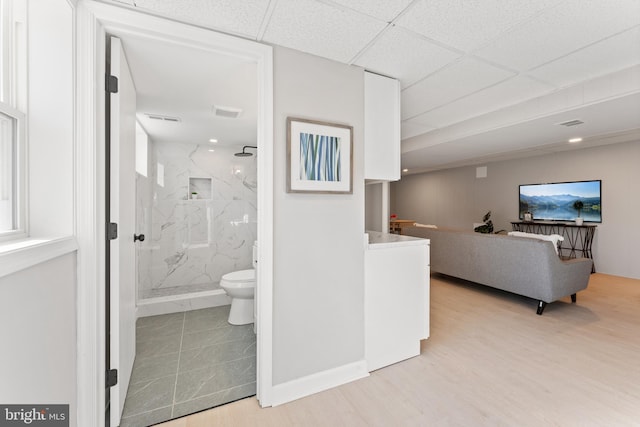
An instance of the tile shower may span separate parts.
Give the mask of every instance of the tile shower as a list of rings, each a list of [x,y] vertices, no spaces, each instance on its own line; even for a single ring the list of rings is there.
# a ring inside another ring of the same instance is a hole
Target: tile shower
[[[252,267],[252,247],[257,235],[257,157],[235,157],[238,147],[159,142],[148,142],[148,172],[147,176],[137,174],[137,212],[138,230],[146,235],[146,240],[138,245],[138,300],[140,306],[180,299],[183,303],[168,310],[146,310],[144,315],[206,307],[185,299],[185,295],[203,296],[207,293],[225,297],[219,283],[223,274]]]

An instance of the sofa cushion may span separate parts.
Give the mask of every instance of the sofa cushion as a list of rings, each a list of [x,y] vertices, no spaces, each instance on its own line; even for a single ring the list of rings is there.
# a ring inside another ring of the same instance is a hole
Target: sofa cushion
[[[516,231],[512,231],[507,234],[510,236],[519,237],[532,238],[541,240],[550,241],[553,243],[556,253],[558,253],[558,242],[564,241],[564,237],[560,235],[556,234],[547,235],[530,233]]]

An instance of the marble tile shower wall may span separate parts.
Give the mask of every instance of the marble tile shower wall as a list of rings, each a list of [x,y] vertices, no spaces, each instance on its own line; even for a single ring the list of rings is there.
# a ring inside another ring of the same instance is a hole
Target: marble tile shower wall
[[[187,144],[150,143],[150,178],[153,182],[150,206],[140,206],[138,217],[142,224],[142,229],[148,229],[149,237],[139,248],[139,298],[145,298],[170,294],[180,294],[197,290],[218,288],[221,276],[232,271],[251,268],[253,243],[257,237],[257,166],[256,157],[234,157],[239,148]],[[140,175],[137,188],[143,194],[148,191],[149,186]],[[192,199],[191,192],[198,192],[198,198]],[[139,203],[144,203],[145,196],[138,197]]]

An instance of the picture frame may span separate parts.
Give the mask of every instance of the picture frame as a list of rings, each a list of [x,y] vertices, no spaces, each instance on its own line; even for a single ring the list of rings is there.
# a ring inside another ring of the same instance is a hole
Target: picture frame
[[[353,126],[292,117],[287,117],[287,193],[296,193],[353,194]]]

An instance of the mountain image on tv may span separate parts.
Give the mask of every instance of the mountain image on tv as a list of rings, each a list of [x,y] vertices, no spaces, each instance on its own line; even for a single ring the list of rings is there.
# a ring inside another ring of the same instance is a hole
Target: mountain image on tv
[[[524,212],[531,212],[535,220],[546,220],[573,221],[578,215],[578,211],[573,207],[575,202],[579,200],[584,204],[579,215],[586,221],[593,222],[601,222],[601,200],[600,181],[586,181],[582,182],[544,184],[520,185],[519,203],[520,219]]]

